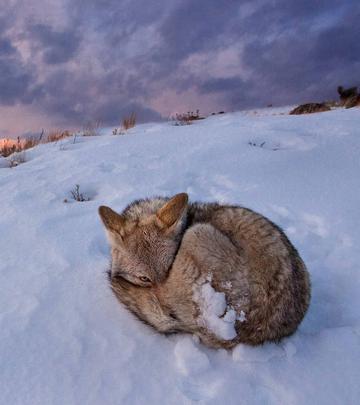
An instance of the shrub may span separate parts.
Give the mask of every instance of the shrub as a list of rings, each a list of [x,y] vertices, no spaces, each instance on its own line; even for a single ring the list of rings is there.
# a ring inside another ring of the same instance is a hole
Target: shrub
[[[199,110],[196,110],[196,112],[190,111],[186,113],[180,114],[177,113],[173,119],[175,121],[174,125],[179,126],[187,125],[191,125],[193,122],[194,121],[204,119],[204,117],[201,117],[199,113]]]
[[[76,184],[73,190],[70,191],[70,193],[72,197],[75,201],[82,202],[91,200],[90,199],[90,198],[84,194],[80,192],[80,186],[77,184]],[[64,200],[65,202],[68,200]]]

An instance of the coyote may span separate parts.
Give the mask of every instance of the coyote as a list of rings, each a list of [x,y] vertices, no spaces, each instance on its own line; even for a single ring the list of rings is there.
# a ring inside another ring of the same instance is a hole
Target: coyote
[[[263,216],[247,208],[213,203],[189,203],[187,194],[182,193],[170,198],[156,198],[134,201],[120,215],[107,207],[99,207],[99,214],[105,226],[111,247],[112,261],[109,277],[111,287],[118,299],[141,320],[163,333],[186,332],[197,335],[204,344],[216,348],[230,348],[240,342],[254,345],[269,341],[276,341],[295,332],[306,312],[310,299],[310,281],[308,272],[298,253],[280,228]]]

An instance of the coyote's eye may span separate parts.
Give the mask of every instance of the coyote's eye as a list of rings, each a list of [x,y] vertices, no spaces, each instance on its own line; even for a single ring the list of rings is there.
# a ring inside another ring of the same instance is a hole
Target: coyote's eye
[[[169,316],[173,319],[176,320],[178,320],[178,319],[175,313],[171,312],[169,312]]]
[[[140,276],[139,278],[142,282],[151,283],[151,281],[148,277],[144,276]]]

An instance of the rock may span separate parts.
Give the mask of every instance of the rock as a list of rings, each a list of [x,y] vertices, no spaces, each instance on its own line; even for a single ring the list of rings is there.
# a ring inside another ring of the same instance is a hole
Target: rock
[[[332,110],[324,103],[307,103],[299,106],[292,110],[289,114],[292,115],[296,115],[313,113],[329,111]]]
[[[356,106],[360,104],[360,96],[358,93],[357,87],[353,87],[351,88],[345,89],[341,86],[339,86],[337,90],[340,96],[340,104],[346,108],[351,108]]]
[[[354,97],[358,95],[357,87],[353,87],[346,89],[345,89],[341,86],[340,85],[337,89],[338,92],[340,96],[340,99],[345,101],[346,99]]]
[[[344,107],[348,109],[348,108],[352,108],[358,106],[360,106],[360,95],[355,95],[357,96],[350,97],[346,99],[344,103]]]

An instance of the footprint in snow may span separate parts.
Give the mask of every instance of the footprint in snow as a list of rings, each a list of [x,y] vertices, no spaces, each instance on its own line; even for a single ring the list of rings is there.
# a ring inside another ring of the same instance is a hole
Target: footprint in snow
[[[187,336],[182,338],[177,343],[174,350],[176,365],[180,373],[186,376],[190,376],[202,373],[209,369],[210,365],[209,360],[206,354],[199,349],[195,344],[193,338]]]
[[[178,369],[180,375],[178,381],[178,386],[180,390],[186,397],[192,401],[208,400],[215,396],[221,382],[214,379],[209,373],[211,370],[210,362],[207,355],[199,348],[192,337],[186,336],[179,339],[174,350],[176,368]]]
[[[274,343],[265,343],[264,345],[256,347],[240,344],[233,349],[232,356],[233,360],[237,362],[248,363],[263,363],[268,361],[274,358],[279,358],[283,357],[287,354],[282,347]]]
[[[98,166],[101,171],[106,173],[111,172],[116,168],[115,164],[111,163],[107,163],[103,162]]]
[[[128,165],[124,163],[116,163],[116,164],[109,162],[104,162],[98,165],[99,169],[104,173],[120,173],[125,171],[128,169]]]

